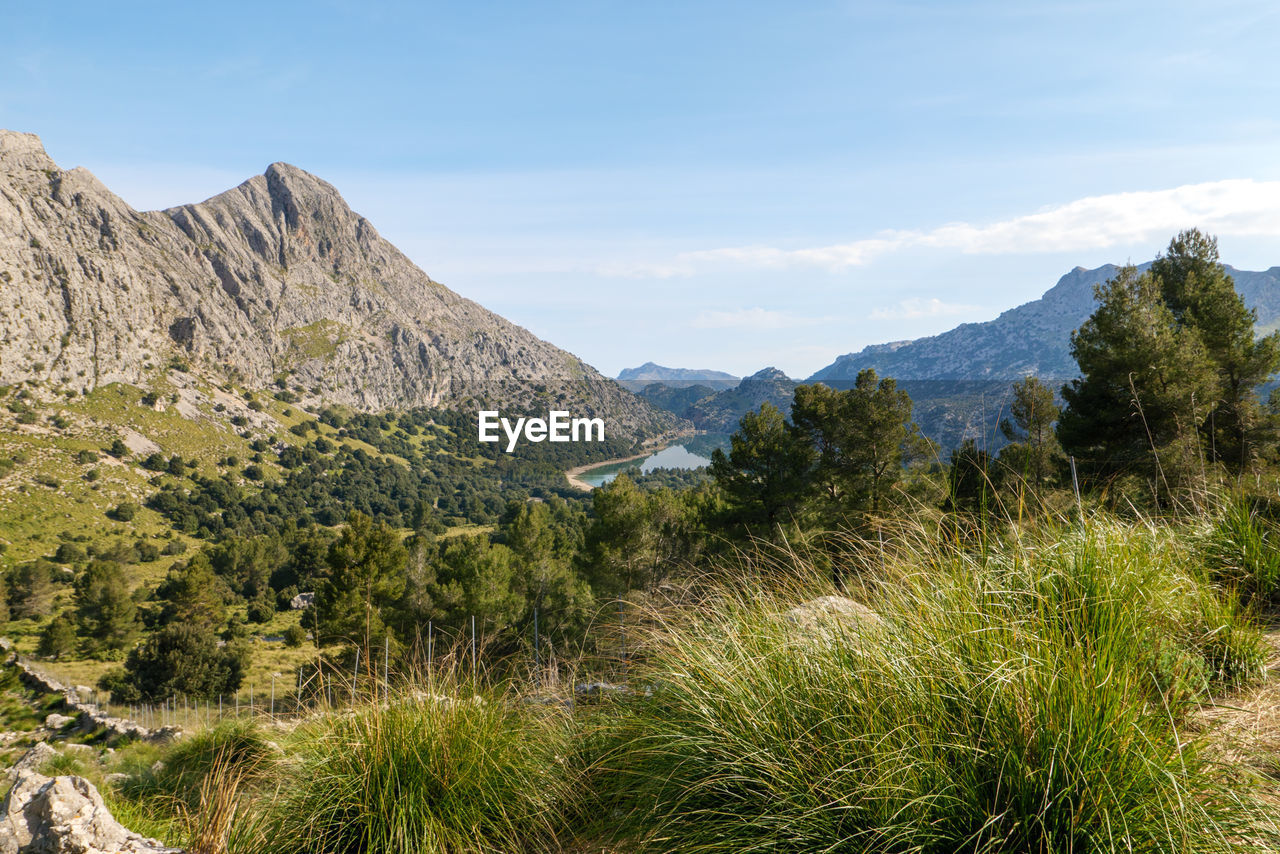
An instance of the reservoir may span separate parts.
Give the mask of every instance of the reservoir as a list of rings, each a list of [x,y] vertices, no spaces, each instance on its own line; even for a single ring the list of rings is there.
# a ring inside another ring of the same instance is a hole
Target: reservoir
[[[607,464],[591,468],[579,475],[579,479],[594,488],[610,482],[621,472],[629,470],[637,470],[643,474],[658,469],[694,469],[708,465],[710,461],[708,457],[695,454],[682,445],[677,444],[669,446],[642,459]]]

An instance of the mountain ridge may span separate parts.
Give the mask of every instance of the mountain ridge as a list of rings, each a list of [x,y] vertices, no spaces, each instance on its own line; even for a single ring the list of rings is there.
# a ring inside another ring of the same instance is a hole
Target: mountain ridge
[[[730,388],[740,382],[741,378],[726,372],[708,369],[669,368],[650,361],[637,367],[624,369],[617,375],[617,381],[626,388],[638,392],[651,383],[661,383],[672,388],[680,388],[701,385],[719,389]]]
[[[1039,298],[1007,310],[988,321],[962,324],[938,335],[868,346],[857,352],[845,354],[808,377],[808,381],[855,379],[858,372],[868,367],[899,380],[1017,380],[1031,374],[1043,379],[1066,380],[1078,374],[1069,350],[1069,334],[1083,323],[1094,310],[1093,285],[1103,283],[1121,270],[1118,265],[1108,264],[1092,269],[1075,266]],[[1258,310],[1258,331],[1269,331],[1280,326],[1280,266],[1263,271],[1244,271],[1225,265],[1247,305]],[[1150,261],[1137,266],[1140,271],[1149,268]]]
[[[608,417],[615,429],[638,437],[673,428],[679,421],[643,401],[577,358],[431,279],[347,205],[335,187],[303,170],[279,161],[241,184],[201,202],[157,211],[135,211],[84,168],[62,170],[34,135],[0,130],[0,385],[34,380],[53,393],[82,393],[116,381],[146,387],[172,358],[188,360],[251,388],[288,387],[306,404],[343,404],[362,410],[432,406],[486,406],[524,410],[571,408],[576,415]]]

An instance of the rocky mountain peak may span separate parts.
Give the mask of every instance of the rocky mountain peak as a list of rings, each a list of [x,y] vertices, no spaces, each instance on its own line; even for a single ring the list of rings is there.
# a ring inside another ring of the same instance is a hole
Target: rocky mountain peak
[[[365,408],[486,405],[519,410],[569,408],[584,416],[608,415],[614,435],[652,433],[677,423],[569,354],[433,281],[348,206],[334,186],[295,166],[275,162],[262,173],[202,203],[137,213],[85,170],[60,171],[34,135],[0,131],[0,385],[35,379],[49,393],[77,393],[114,381],[146,386],[160,377],[175,354],[218,377],[261,389],[283,384],[308,401]]]
[[[749,381],[762,382],[791,382],[790,378],[782,371],[774,367],[770,366],[759,371],[744,379],[744,383]]]
[[[39,137],[34,134],[0,129],[0,159],[8,168],[18,168],[41,169],[56,166],[47,154]]]

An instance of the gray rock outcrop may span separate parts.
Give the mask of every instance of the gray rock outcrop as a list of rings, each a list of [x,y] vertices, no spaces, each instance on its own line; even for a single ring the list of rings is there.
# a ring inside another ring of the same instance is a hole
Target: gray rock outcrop
[[[883,628],[884,622],[876,613],[866,606],[846,597],[830,595],[810,600],[790,609],[785,616],[787,621],[802,629],[809,636],[828,638],[848,633],[878,631]]]
[[[676,427],[676,417],[655,409],[578,359],[432,280],[348,206],[334,187],[296,167],[278,162],[237,187],[201,203],[152,212],[136,212],[84,169],[63,170],[49,158],[36,136],[0,130],[0,386],[35,379],[52,392],[77,392],[118,381],[148,388],[175,355],[212,374],[264,390],[280,378],[310,403],[333,402],[371,410],[397,407],[486,405],[513,410],[570,409],[576,416],[605,417],[611,434],[635,437]]]
[[[181,850],[166,846],[157,840],[144,837],[125,828],[114,819],[96,788],[85,778],[74,776],[47,777],[30,770],[22,771],[0,808],[0,854],[181,854]]]

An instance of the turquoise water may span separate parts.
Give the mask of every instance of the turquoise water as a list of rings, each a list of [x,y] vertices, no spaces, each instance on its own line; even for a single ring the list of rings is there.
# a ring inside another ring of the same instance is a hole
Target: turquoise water
[[[640,473],[647,473],[659,468],[674,469],[695,469],[709,464],[709,458],[691,452],[681,445],[672,445],[642,459],[599,466],[589,469],[579,476],[581,480],[594,488],[610,482],[622,471],[638,469]]]

